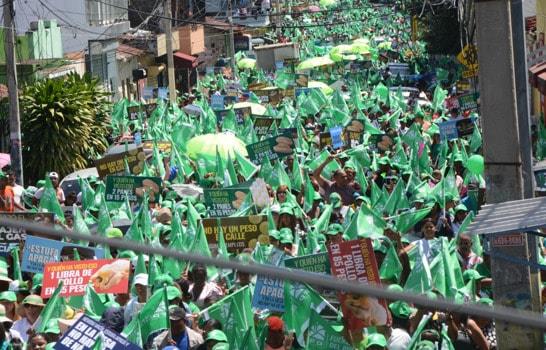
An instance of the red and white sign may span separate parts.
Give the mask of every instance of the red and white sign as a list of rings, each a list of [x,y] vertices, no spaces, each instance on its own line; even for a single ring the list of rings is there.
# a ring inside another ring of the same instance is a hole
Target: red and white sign
[[[54,292],[61,280],[63,281],[63,285],[60,296],[64,297],[82,295],[85,293],[85,289],[88,283],[92,283],[95,291],[98,293],[126,293],[128,290],[128,285],[130,266],[129,260],[123,259],[103,259],[99,260],[70,261],[60,262],[47,263],[44,268],[42,289],[41,296],[48,299]]]
[[[331,265],[332,275],[340,279],[352,281],[357,281],[364,284],[380,284],[380,279],[377,264],[370,239],[360,239],[328,245],[328,251]],[[357,295],[346,293],[340,293],[339,298],[344,317],[345,325],[352,331],[360,331],[364,328],[372,326],[378,326],[388,324],[390,315],[387,311],[387,306],[385,300],[367,296]]]
[[[492,245],[496,247],[522,246],[524,243],[523,235],[519,233],[517,234],[502,235],[493,237],[492,241]]]

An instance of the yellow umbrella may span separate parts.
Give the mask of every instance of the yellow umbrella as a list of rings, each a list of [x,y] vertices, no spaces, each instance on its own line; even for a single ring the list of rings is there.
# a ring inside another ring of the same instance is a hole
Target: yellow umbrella
[[[318,81],[309,81],[308,83],[308,87],[311,88],[318,88],[326,95],[331,95],[334,91],[331,87],[326,84],[326,83]]]
[[[300,71],[328,65],[333,65],[335,62],[328,56],[318,56],[320,57],[315,57],[305,60],[299,64],[296,68],[296,70]]]

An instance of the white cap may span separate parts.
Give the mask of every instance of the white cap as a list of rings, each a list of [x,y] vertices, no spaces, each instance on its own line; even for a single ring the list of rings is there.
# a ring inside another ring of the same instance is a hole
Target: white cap
[[[131,259],[131,263],[133,267],[137,267],[136,266],[138,262],[138,256],[136,256]],[[144,262],[148,262],[149,260],[149,259],[148,255],[143,255],[143,258]]]
[[[148,274],[140,273],[135,276],[133,280],[133,285],[139,284],[144,286],[148,286]]]
[[[48,176],[50,178],[55,178],[59,179],[59,177],[58,173],[54,172],[50,172]]]

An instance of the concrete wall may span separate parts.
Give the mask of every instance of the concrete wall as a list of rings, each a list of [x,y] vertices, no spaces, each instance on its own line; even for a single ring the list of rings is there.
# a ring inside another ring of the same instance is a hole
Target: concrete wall
[[[28,31],[25,36],[29,39],[28,40],[30,59],[39,59],[62,58],[63,54],[61,31],[55,20],[45,21],[40,20],[36,23],[37,27],[36,30]]]

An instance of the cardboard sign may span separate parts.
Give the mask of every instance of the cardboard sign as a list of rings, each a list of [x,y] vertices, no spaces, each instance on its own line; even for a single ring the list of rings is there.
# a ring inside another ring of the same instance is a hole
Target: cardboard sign
[[[126,197],[127,197],[130,202],[138,202],[142,200],[145,193],[148,193],[150,203],[151,202],[158,202],[162,186],[162,182],[161,178],[157,177],[129,176],[107,176],[106,180],[105,197],[106,201],[117,202],[124,202]]]
[[[279,118],[275,118],[259,116],[253,116],[252,118],[254,119],[253,124],[256,135],[259,137],[266,135],[267,135],[269,130],[273,124],[273,123],[277,123],[277,127],[279,125],[281,120]]]
[[[60,293],[61,297],[75,296],[85,294],[85,289],[88,283],[92,283],[94,290],[98,293],[127,293],[128,287],[130,268],[130,261],[126,259],[105,259],[103,260],[93,260],[71,261],[47,263],[44,268],[43,277],[43,283],[41,293],[42,298],[49,298],[54,292],[60,281],[63,281],[63,286]]]
[[[21,243],[24,243],[28,234],[32,234],[34,233],[19,227],[5,226],[0,226],[0,256],[5,256],[13,249],[19,247]],[[31,221],[45,225],[53,225],[54,213],[40,213],[18,212],[13,213],[0,213],[0,218],[5,219],[21,220],[26,221]]]
[[[254,91],[263,89],[267,87],[267,84],[265,83],[253,83],[248,85],[248,90],[250,91]]]
[[[332,140],[331,136],[329,132],[321,132],[319,135],[319,146],[322,150],[323,149],[329,146],[332,146]]]
[[[211,97],[211,106],[213,110],[220,110],[224,109],[224,96],[220,95],[213,94]]]
[[[284,312],[284,281],[277,279],[273,279],[267,276],[258,275],[256,281],[252,302],[252,307],[261,311],[268,310],[274,312]]]
[[[330,263],[328,253],[316,253],[318,254],[313,254],[290,258],[284,260],[285,267],[298,269],[310,272],[325,274],[330,274]]]
[[[335,128],[330,128],[329,132],[331,137],[333,150],[334,149],[339,149],[343,147],[345,143],[343,139],[343,129],[340,127],[333,127]]]
[[[440,137],[441,141],[457,139],[458,138],[472,134],[475,126],[474,122],[474,118],[458,118],[439,123],[438,125],[440,133]]]
[[[208,188],[204,189],[204,197],[205,205],[208,209],[209,215],[212,217],[225,217],[234,214],[239,208],[243,202],[249,190],[248,188],[241,187],[239,188],[221,188],[223,189],[215,188],[210,189]]]
[[[57,350],[92,350],[99,337],[102,337],[103,349],[116,350],[142,350],[140,347],[128,341],[120,334],[106,327],[102,324],[83,314],[55,344],[53,348]]]
[[[170,154],[172,149],[172,145],[170,141],[156,141],[155,143],[155,147],[157,147],[160,152]],[[142,144],[143,148],[153,150],[154,146],[154,141],[150,140],[145,140]]]
[[[154,111],[157,107],[157,103],[149,103],[149,104],[134,106],[127,107],[127,109],[128,115],[130,120],[138,120],[139,118],[139,114],[140,114],[145,118],[149,118]]]
[[[228,252],[232,253],[236,253],[240,252],[246,248],[254,248],[258,241],[262,244],[269,244],[268,231],[267,216],[263,215],[252,215],[254,216],[236,217],[229,217],[221,218],[220,222]],[[202,220],[209,246],[213,249],[217,249],[217,239],[218,227],[217,218],[209,218]]]
[[[124,160],[126,157],[130,172],[135,175],[139,175],[142,171],[146,157],[142,145],[126,152],[110,155],[95,161],[95,165],[98,171],[99,177],[103,178],[108,175],[119,175],[123,174],[125,169]]]
[[[351,148],[356,147],[363,143],[363,138],[365,127],[364,120],[353,119],[349,125],[345,129],[345,138],[347,145]]]
[[[380,279],[376,261],[373,250],[371,239],[359,239],[328,245],[328,252],[330,260],[332,274],[337,278],[365,284],[380,284]],[[388,323],[390,318],[385,300],[367,296],[356,295],[343,292],[339,294],[339,298],[343,314],[350,331],[362,331],[362,329],[367,327],[384,325]]]
[[[302,88],[300,87],[306,88],[308,87],[309,77],[309,75],[307,74],[296,73],[295,76],[295,80],[296,86]]]
[[[104,249],[85,247],[80,245],[58,241],[27,235],[22,257],[21,270],[27,272],[42,273],[44,269],[44,265],[50,262],[67,261],[74,261],[74,253],[73,249],[76,248],[81,259],[86,260],[104,257]]]
[[[478,107],[478,101],[477,101],[479,96],[478,93],[471,93],[463,95],[462,95],[458,97],[459,105],[461,110],[464,111],[477,111]]]
[[[255,165],[261,165],[262,161],[267,157],[271,160],[279,159],[285,157],[294,152],[295,145],[291,133],[285,131],[276,136],[259,141],[259,142],[247,145],[247,150],[249,158]]]
[[[265,88],[267,89],[256,90],[254,91],[255,95],[259,98],[262,103],[269,103],[273,105],[275,105],[280,102],[281,98],[281,94],[279,89],[275,87]]]

